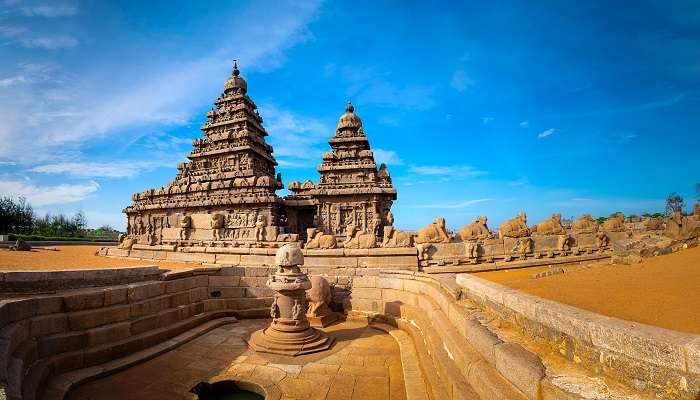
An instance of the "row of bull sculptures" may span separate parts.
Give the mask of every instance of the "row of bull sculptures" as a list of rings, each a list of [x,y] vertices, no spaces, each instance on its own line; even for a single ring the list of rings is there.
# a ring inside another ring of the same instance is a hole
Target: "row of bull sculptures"
[[[610,233],[623,233],[631,230],[625,223],[625,217],[621,212],[600,223],[589,214],[584,214],[565,228],[560,212],[535,225],[528,226],[527,216],[523,211],[502,224],[496,233],[487,226],[487,216],[479,216],[474,222],[463,227],[455,234],[447,229],[445,219],[441,217],[414,233],[396,229],[392,226],[384,226],[383,237],[377,238],[374,234],[365,232],[353,226],[347,227],[345,240],[313,228],[308,228],[305,249],[329,249],[341,247],[347,248],[408,247],[434,243],[447,243],[455,241],[474,242],[490,239],[500,239],[509,238],[518,239],[548,235],[563,236],[582,234],[594,234],[599,237],[599,242],[607,243],[602,237]],[[693,232],[700,232],[700,205],[696,204],[691,215],[685,216],[680,213],[675,213],[665,220],[661,218],[646,218],[641,229],[650,232],[662,233],[674,239],[681,239],[693,236]]]

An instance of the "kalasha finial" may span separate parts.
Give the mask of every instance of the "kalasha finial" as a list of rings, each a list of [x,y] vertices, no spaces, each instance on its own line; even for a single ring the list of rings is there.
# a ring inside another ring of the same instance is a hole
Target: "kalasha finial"
[[[237,65],[237,61],[238,60],[234,59],[234,64],[232,74],[235,76],[239,76],[240,72]]]
[[[349,113],[353,113],[354,111],[354,107],[350,101],[348,101],[346,108],[346,112]]]

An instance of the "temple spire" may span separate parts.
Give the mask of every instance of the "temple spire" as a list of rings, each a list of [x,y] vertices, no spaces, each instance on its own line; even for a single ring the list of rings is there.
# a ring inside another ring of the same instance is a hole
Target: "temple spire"
[[[240,74],[240,72],[237,65],[237,59],[233,59],[234,63],[233,69],[232,71],[232,75],[235,76],[239,76]]]

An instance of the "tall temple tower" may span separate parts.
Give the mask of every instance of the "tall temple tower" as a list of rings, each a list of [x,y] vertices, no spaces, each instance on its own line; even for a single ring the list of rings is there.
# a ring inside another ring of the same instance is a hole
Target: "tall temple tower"
[[[385,165],[377,166],[360,118],[355,112],[352,104],[348,103],[345,112],[340,118],[335,133],[329,141],[331,151],[324,154],[322,163],[318,168],[320,179],[318,185],[308,180],[303,183],[296,181],[291,182],[288,187],[292,194],[286,198],[290,230],[303,234],[306,228],[313,227],[327,234],[338,235],[345,235],[348,228],[352,227],[360,231],[381,236],[384,226],[393,224],[390,208],[397,194]]]
[[[181,245],[193,242],[222,241],[275,241],[281,214],[282,200],[275,195],[275,190],[283,188],[280,174],[275,175],[276,162],[272,154],[272,147],[265,142],[266,132],[262,125],[263,121],[255,104],[247,94],[247,86],[235,62],[231,75],[225,83],[223,93],[215,100],[213,108],[206,114],[207,120],[201,128],[205,137],[193,140],[193,148],[187,157],[190,161],[178,164],[178,174],[169,185],[156,189],[151,189],[133,195],[133,203],[124,210],[128,217],[128,236],[144,244],[177,243]]]

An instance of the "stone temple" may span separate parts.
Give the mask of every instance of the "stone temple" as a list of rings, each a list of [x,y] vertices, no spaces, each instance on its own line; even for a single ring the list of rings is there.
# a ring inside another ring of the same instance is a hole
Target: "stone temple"
[[[118,246],[84,247],[89,253],[68,257],[69,250],[0,253],[8,269],[0,271],[0,399],[172,399],[203,400],[243,394],[256,399],[396,400],[461,399],[564,400],[617,399],[699,400],[700,396],[700,328],[697,321],[697,265],[700,255],[700,204],[691,213],[675,212],[665,218],[627,218],[619,213],[600,221],[588,214],[569,222],[556,212],[533,225],[524,211],[493,229],[484,215],[453,232],[442,217],[414,232],[395,229],[391,208],[398,195],[385,164],[377,166],[364,127],[352,104],[348,103],[318,167],[319,181],[288,182],[289,196],[275,195],[284,186],[263,123],[236,64],[202,127],[204,137],[195,139],[187,160],[169,185],[135,194],[126,212],[129,231],[120,237]],[[23,269],[18,264],[35,256],[47,265],[64,254],[63,264]]]
[[[288,187],[292,194],[286,198],[278,197],[274,191],[283,188],[281,174],[276,172],[272,147],[265,141],[266,133],[256,105],[248,95],[247,83],[240,75],[239,67],[235,66],[201,129],[205,137],[193,140],[193,149],[187,156],[189,161],[178,165],[178,175],[166,186],[134,194],[133,203],[124,210],[128,218],[127,234],[122,247],[131,248],[134,243],[151,246],[164,250],[194,246],[235,246],[278,247],[285,242],[310,239],[308,235],[324,234],[338,236],[339,241],[356,238],[360,235],[382,237],[384,226],[393,225],[391,206],[397,195],[385,164],[377,167],[360,119],[350,102],[339,120],[336,132],[329,141],[332,150],[324,154],[322,164],[318,167],[320,183],[291,181]]]

